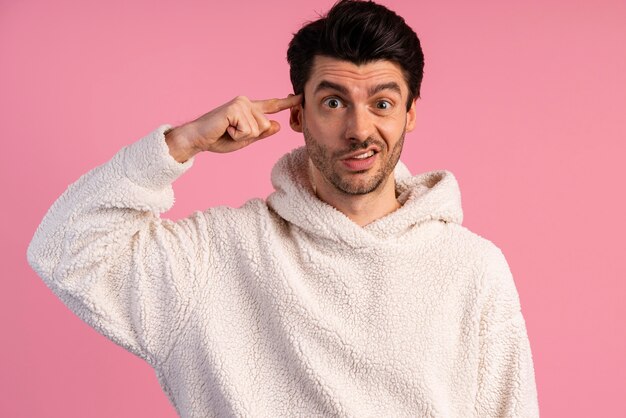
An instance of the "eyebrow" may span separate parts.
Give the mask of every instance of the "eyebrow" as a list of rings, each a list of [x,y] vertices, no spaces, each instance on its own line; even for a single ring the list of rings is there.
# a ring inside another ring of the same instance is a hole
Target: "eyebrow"
[[[314,93],[316,93],[322,90],[328,90],[328,89],[337,91],[343,94],[348,95],[348,90],[345,86],[326,80],[322,80],[316,87]],[[368,94],[372,96],[382,91],[386,90],[390,90],[395,92],[401,95],[401,89],[397,82],[389,82],[385,83],[379,84],[369,89]]]
[[[343,94],[347,95],[349,90],[345,87],[339,84],[334,83],[326,80],[322,80],[317,86],[314,92],[315,93],[316,93],[322,90],[335,90]]]
[[[381,84],[375,86],[369,90],[369,96],[372,96],[382,91],[386,90],[390,90],[395,92],[400,95],[402,95],[401,89],[399,85],[395,82],[390,82]]]

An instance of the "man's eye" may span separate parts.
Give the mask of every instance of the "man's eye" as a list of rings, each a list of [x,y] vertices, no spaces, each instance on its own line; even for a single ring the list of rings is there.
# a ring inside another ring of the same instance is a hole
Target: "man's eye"
[[[391,103],[385,100],[383,100],[378,102],[377,101],[376,107],[379,109],[383,110],[387,110],[391,108]]]
[[[335,98],[329,98],[325,100],[324,101],[323,103],[330,108],[334,109],[338,108],[342,106],[342,102],[339,99]]]

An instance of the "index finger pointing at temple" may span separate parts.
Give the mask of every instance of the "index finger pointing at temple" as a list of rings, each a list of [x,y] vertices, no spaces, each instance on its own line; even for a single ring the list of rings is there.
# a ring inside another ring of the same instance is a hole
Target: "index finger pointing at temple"
[[[260,105],[260,108],[263,113],[270,114],[276,113],[290,108],[295,106],[301,103],[302,98],[302,94],[297,95],[291,95],[285,98],[279,99],[271,99],[258,101],[257,104]]]

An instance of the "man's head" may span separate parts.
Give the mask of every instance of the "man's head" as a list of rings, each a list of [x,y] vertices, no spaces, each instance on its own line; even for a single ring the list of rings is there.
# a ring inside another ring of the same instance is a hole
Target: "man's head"
[[[419,39],[413,30],[405,23],[404,19],[385,7],[370,1],[341,0],[334,5],[325,16],[302,27],[291,40],[287,53],[287,59],[290,66],[290,77],[295,94],[304,93],[304,87],[310,77],[315,56],[325,56],[354,63],[358,65],[378,60],[386,60],[396,62],[402,69],[409,92],[406,110],[410,108],[412,101],[420,96],[420,89],[423,76],[424,58]]]
[[[390,191],[394,184],[392,173],[401,153],[405,132],[412,130],[415,123],[415,101],[419,96],[423,67],[423,56],[418,38],[412,29],[397,15],[383,6],[370,2],[343,0],[334,5],[327,15],[304,26],[294,37],[289,45],[288,58],[294,92],[303,95],[301,105],[292,109],[291,124],[293,129],[304,134],[306,146],[312,165],[312,180],[317,187],[325,187],[327,192],[344,195],[363,195],[374,192]]]

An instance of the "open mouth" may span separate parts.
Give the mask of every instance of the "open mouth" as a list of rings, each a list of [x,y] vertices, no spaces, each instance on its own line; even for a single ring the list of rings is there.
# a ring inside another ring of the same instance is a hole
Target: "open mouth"
[[[375,151],[374,150],[370,150],[370,151],[353,157],[350,159],[365,159],[370,157],[374,155],[375,153]]]
[[[374,150],[371,150],[358,154],[348,158],[341,160],[345,167],[352,171],[361,171],[366,170],[372,167],[375,162],[378,153]]]

